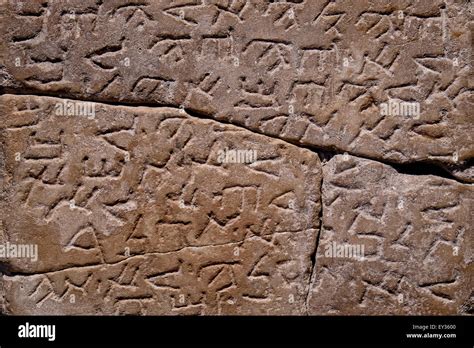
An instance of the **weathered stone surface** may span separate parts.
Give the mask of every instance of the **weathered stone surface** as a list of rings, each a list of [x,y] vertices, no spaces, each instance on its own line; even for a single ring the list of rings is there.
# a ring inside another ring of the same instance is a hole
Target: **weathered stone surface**
[[[441,314],[473,313],[472,219],[473,189],[474,175],[472,47],[473,4],[462,0],[411,1],[253,0],[54,0],[22,1],[0,0],[0,266],[0,313],[23,314]],[[39,245],[38,260],[2,256],[7,243]],[[338,258],[337,252],[351,252],[350,258]],[[324,210],[320,217],[321,179]],[[323,176],[319,156],[326,162]],[[320,220],[324,222],[319,243]],[[364,251],[364,259],[353,258]]]
[[[312,314],[426,314],[430,315],[472,313],[473,287],[473,218],[474,188],[470,185],[463,185],[454,181],[433,176],[417,176],[400,174],[387,165],[346,155],[333,157],[323,168],[323,209],[322,227],[308,304],[308,311]],[[344,254],[351,257],[331,257],[329,250],[334,250],[334,246],[364,246],[363,259],[353,257],[362,255]]]
[[[46,97],[2,95],[0,99],[2,122],[1,138],[3,163],[1,216],[3,236],[10,243],[39,245],[38,261],[15,257],[1,266],[7,273],[0,282],[6,289],[7,312],[15,314],[97,314],[101,313],[156,314],[304,314],[311,270],[311,255],[314,251],[319,224],[321,165],[317,155],[307,150],[232,126],[194,118],[176,108],[121,107],[95,103],[95,117],[58,115],[58,105],[77,105],[78,102]],[[233,158],[218,159],[222,150],[254,150],[258,156],[250,163],[228,163]]]
[[[72,1],[3,1],[0,33],[3,39],[0,49],[2,84],[7,90],[25,90],[87,99],[183,106],[219,119],[225,119],[257,131],[309,145],[334,148],[367,157],[398,162],[429,161],[457,165],[473,157],[471,48],[472,42],[472,6],[466,1],[356,1],[255,1],[251,0],[129,1]],[[382,116],[383,104],[415,103],[420,109],[420,114],[390,110]],[[471,176],[459,173],[461,179],[474,180]]]

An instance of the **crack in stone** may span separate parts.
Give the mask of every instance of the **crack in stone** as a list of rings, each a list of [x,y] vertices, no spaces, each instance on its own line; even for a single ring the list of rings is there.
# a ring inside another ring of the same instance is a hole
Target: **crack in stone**
[[[36,97],[63,98],[83,102],[92,102],[107,105],[126,108],[149,108],[153,109],[165,107],[184,111],[187,116],[198,119],[202,119],[227,125],[261,136],[278,140],[309,151],[318,155],[323,167],[331,158],[337,155],[347,153],[353,156],[374,161],[388,165],[400,174],[419,176],[431,175],[448,179],[467,185],[473,185],[458,179],[453,176],[439,164],[423,160],[410,163],[398,163],[367,157],[336,149],[311,146],[303,144],[273,135],[269,135],[226,120],[216,119],[211,115],[192,109],[175,106],[177,105],[138,103],[107,101],[97,101],[66,97],[59,97],[56,95],[47,93],[39,94],[8,93],[7,95],[20,95]],[[51,274],[76,269],[89,269],[104,266],[121,264],[128,261],[151,255],[159,255],[175,253],[185,249],[188,249],[226,245],[237,245],[249,240],[260,237],[258,236],[251,236],[242,240],[228,243],[191,246],[186,246],[178,249],[165,252],[154,252],[134,255],[115,262],[105,262],[74,267],[68,267],[56,270],[34,273],[23,273],[10,270],[8,263],[0,262],[0,276],[17,277],[26,277],[47,274]],[[316,237],[314,248],[310,255],[311,270],[304,302],[305,315],[309,315],[309,300],[312,288],[316,280],[317,255],[320,245],[321,235],[323,231],[323,218],[324,208],[322,190],[323,190],[324,174],[321,172],[320,193],[319,226]],[[0,314],[7,312],[8,306],[0,285]],[[273,234],[282,233],[289,233],[287,232],[276,232]],[[472,163],[470,159],[466,164]]]
[[[148,252],[148,253],[132,255],[123,259],[113,262],[105,262],[69,267],[62,268],[54,270],[49,270],[42,272],[27,273],[10,270],[8,262],[0,262],[0,280],[2,276],[13,277],[24,277],[48,274],[52,274],[75,269],[85,269],[93,267],[106,266],[110,266],[115,265],[135,259],[155,255],[165,255],[177,253],[183,250],[204,248],[209,247],[213,247],[237,245],[241,244],[247,241],[261,238],[260,236],[254,235],[253,236],[247,237],[239,241],[232,242],[201,245],[193,245],[185,246],[181,248],[164,252]],[[271,236],[289,233],[300,233],[305,231],[301,231],[299,232],[275,232],[271,234]]]
[[[70,96],[64,93],[46,92],[39,93],[35,90],[27,89],[20,91],[8,88],[0,88],[0,95],[8,95],[57,98],[68,99],[80,102],[90,102],[119,107],[127,107],[136,108],[140,107],[151,108],[160,108],[167,107],[185,111],[188,116],[199,119],[207,119],[219,123],[236,127],[253,133],[259,135],[279,140],[297,147],[305,149],[317,154],[321,160],[329,160],[334,156],[339,154],[349,154],[355,157],[376,161],[390,166],[396,170],[399,174],[416,175],[432,175],[455,181],[462,184],[473,184],[454,176],[443,165],[428,159],[402,163],[363,155],[349,151],[343,151],[334,146],[326,147],[304,144],[295,140],[287,139],[274,135],[262,133],[254,129],[248,128],[242,125],[233,123],[226,120],[214,118],[212,115],[193,109],[187,108],[173,104],[157,103],[148,103],[128,101],[117,101],[101,100],[100,98],[84,99]],[[471,164],[472,158],[464,163],[460,163],[455,167],[465,167]]]
[[[320,198],[320,206],[318,220],[319,218],[319,229],[316,238],[314,250],[310,256],[311,264],[311,272],[309,280],[308,289],[305,300],[306,315],[309,315],[309,308],[308,303],[310,294],[314,280],[316,276],[316,259],[323,227],[323,204],[322,191],[324,180],[324,176],[321,168],[321,178],[320,187],[321,191]]]

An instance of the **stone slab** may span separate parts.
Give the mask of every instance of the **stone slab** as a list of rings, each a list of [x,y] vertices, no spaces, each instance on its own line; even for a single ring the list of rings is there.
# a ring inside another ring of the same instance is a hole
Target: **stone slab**
[[[340,155],[331,159],[323,168],[324,177],[322,191],[323,204],[322,226],[308,304],[309,314],[356,315],[452,315],[473,313],[473,227],[474,186],[430,175],[412,175],[400,174],[387,165],[346,155]]]
[[[176,108],[123,107],[94,103],[94,114],[64,115],[57,110],[78,110],[84,102],[46,97],[2,95],[0,99],[3,122],[1,131],[2,157],[1,214],[3,243],[38,246],[38,259],[12,258],[3,262],[6,312],[15,314],[304,314],[305,305],[319,221],[321,166],[317,155],[307,150],[233,126],[195,118]],[[237,151],[252,151],[243,157]]]
[[[7,90],[28,90],[32,92],[67,96],[82,99],[130,103],[180,106],[208,116],[242,125],[253,130],[303,144],[346,151],[360,156],[400,163],[423,161],[461,166],[473,157],[472,40],[472,4],[466,1],[356,1],[253,1],[249,0],[129,1],[58,0],[46,2],[2,1],[1,6],[0,85]],[[452,174],[466,181],[474,180],[472,174],[451,167]]]

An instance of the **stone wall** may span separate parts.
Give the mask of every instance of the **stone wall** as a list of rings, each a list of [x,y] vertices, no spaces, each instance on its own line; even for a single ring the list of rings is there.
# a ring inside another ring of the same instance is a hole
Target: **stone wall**
[[[314,1],[206,0],[152,1],[125,0],[41,1],[3,1],[0,5],[0,113],[0,219],[0,312],[11,314],[69,314],[206,315],[287,314],[296,315],[473,314],[473,156],[472,5],[464,1]]]

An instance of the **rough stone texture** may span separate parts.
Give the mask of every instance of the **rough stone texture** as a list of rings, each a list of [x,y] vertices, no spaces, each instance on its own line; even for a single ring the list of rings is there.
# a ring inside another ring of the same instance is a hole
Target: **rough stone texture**
[[[473,4],[463,0],[334,0],[106,0],[2,0],[0,8],[0,247],[10,242],[39,245],[39,260],[0,259],[0,313],[28,314],[473,314],[472,215],[474,172],[472,47],[473,37]],[[365,259],[327,257],[327,245],[364,245]],[[220,163],[220,151],[255,150],[258,158],[248,163]],[[56,106],[67,103],[78,106],[93,102],[95,117],[58,115]],[[409,109],[384,111],[385,106],[405,106]]]
[[[323,168],[324,181],[322,189],[323,207],[322,227],[308,304],[309,314],[427,314],[432,315],[464,313],[473,313],[473,232],[474,187],[434,176],[415,176],[400,174],[387,165],[346,155],[333,157]],[[327,257],[327,246],[334,243],[341,245],[365,245],[365,255],[363,259]]]
[[[6,289],[7,311],[16,314],[92,314],[96,313],[161,314],[304,314],[312,264],[310,257],[314,251],[319,223],[321,165],[317,155],[309,151],[232,126],[192,118],[181,110],[170,108],[119,107],[96,104],[96,118],[55,115],[55,105],[64,101],[54,97],[0,96],[4,126],[1,135],[4,146],[5,171],[3,179],[2,221],[8,241],[19,244],[39,244],[39,260],[13,259],[8,262],[4,285]],[[218,150],[227,149],[255,149],[259,158],[253,163],[218,163]]]
[[[367,157],[402,163],[420,161],[459,165],[473,157],[472,115],[472,8],[467,1],[384,1],[258,1],[254,0],[112,1],[3,1],[0,33],[3,39],[0,49],[2,84],[7,90],[20,89],[87,99],[182,106],[206,115],[244,125],[248,128],[303,144],[336,149]],[[381,104],[390,100],[420,103],[420,116],[381,116]],[[454,168],[453,174],[471,182],[474,177]]]

